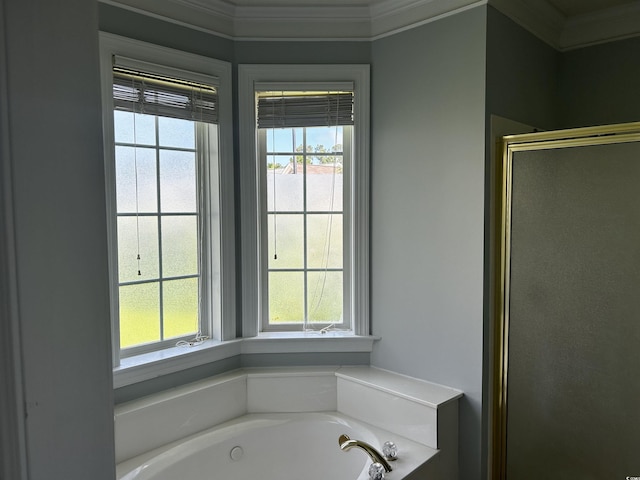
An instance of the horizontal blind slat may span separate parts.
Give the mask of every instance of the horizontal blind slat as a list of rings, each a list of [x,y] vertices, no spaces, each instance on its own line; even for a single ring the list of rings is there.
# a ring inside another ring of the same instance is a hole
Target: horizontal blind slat
[[[146,78],[142,72],[135,72],[135,75],[126,75],[114,70],[113,77],[113,95],[114,107],[119,110],[124,110],[139,113],[169,117],[209,123],[217,123],[218,117],[217,92],[214,88],[208,89],[187,86],[177,83],[171,84],[171,79],[164,78],[160,81],[150,75]]]
[[[257,120],[258,128],[283,128],[317,126],[354,125],[353,112],[353,93],[328,93],[328,94],[268,96],[262,96],[258,98]]]

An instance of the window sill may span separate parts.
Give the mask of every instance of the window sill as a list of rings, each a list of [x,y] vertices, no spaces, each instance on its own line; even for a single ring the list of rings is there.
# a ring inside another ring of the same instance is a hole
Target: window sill
[[[121,359],[121,365],[113,369],[113,378],[114,388],[119,388],[168,374],[243,354],[304,353],[363,352],[372,352],[373,344],[379,337],[354,335],[350,332],[340,332],[332,331],[322,334],[315,332],[277,332],[261,333],[255,337],[225,341],[208,340],[200,345],[191,347],[174,347]]]
[[[323,334],[316,332],[264,332],[255,337],[244,338],[241,348],[241,353],[246,354],[281,353],[310,353],[353,352],[372,352],[373,344],[380,337],[355,335],[351,332],[330,331]]]

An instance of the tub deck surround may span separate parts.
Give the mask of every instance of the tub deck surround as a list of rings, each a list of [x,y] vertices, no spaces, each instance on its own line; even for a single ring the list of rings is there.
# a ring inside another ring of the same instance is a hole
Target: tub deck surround
[[[291,368],[277,368],[267,369],[244,369],[247,376],[247,413],[321,412],[337,412],[337,395],[336,368],[317,367]]]
[[[424,405],[437,409],[447,403],[461,398],[463,394],[460,390],[421,380],[378,368],[366,366],[355,366],[351,367],[342,367],[336,371],[336,377],[381,391]]]
[[[439,463],[444,464],[449,472],[457,467],[457,401],[462,395],[461,391],[371,367],[285,367],[240,369],[116,406],[115,417],[116,463],[121,463],[132,458],[244,416],[260,414],[336,412],[393,436],[402,450],[402,440],[413,442],[438,452]]]
[[[439,411],[462,396],[461,391],[379,369],[367,367],[343,367],[336,372],[337,380],[337,410],[353,417],[370,423],[384,429],[396,432],[410,439],[434,448],[439,448],[438,421]]]
[[[116,463],[201,431],[212,426],[217,425],[247,413],[246,401],[247,391],[246,376],[234,371],[119,405],[115,409],[115,449]]]

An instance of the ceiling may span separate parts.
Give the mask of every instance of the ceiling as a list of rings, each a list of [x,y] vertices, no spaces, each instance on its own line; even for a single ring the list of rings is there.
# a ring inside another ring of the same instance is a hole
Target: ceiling
[[[549,44],[562,51],[632,36],[640,35],[640,0],[99,0],[108,3],[237,40],[259,39],[264,40],[307,40],[373,40],[481,5],[490,4]]]

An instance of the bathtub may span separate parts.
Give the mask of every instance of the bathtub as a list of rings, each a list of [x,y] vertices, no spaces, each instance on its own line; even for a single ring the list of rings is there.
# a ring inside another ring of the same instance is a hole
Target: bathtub
[[[338,439],[341,434],[369,443],[379,450],[387,439],[395,442],[399,450],[399,459],[392,463],[393,471],[386,474],[386,480],[444,479],[457,478],[458,464],[458,400],[463,394],[457,390],[366,366],[340,367],[280,367],[240,369],[204,379],[117,405],[114,414],[115,454],[119,480],[367,480],[371,460],[362,450],[355,448],[345,452],[339,448]]]
[[[390,480],[403,479],[420,467],[423,462],[434,455],[435,451],[412,441],[377,428],[336,412],[324,413],[281,413],[249,414],[143,454],[117,465],[117,479],[122,480],[313,480],[368,480],[368,470],[371,460],[361,449],[355,449],[345,452],[339,448],[338,437],[344,433],[353,438],[365,441],[380,450],[385,441],[392,440],[397,444],[400,452],[398,460],[392,463],[394,470],[385,476]]]

